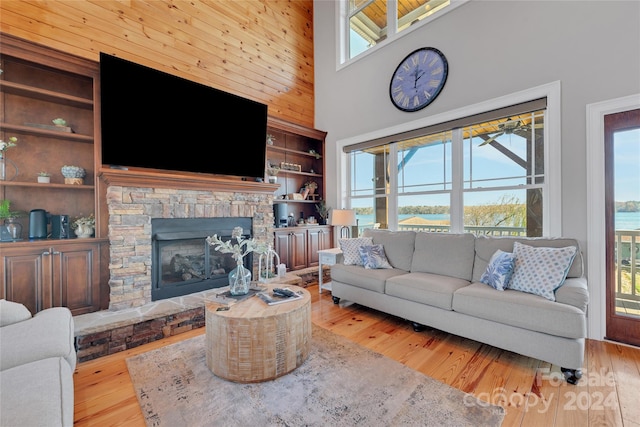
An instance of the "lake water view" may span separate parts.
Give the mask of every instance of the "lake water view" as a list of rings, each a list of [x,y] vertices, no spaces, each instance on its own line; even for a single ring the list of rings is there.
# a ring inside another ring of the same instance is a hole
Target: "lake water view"
[[[618,212],[616,215],[616,230],[636,230],[640,229],[640,212]],[[436,223],[440,221],[449,221],[449,214],[406,214],[404,215],[399,215],[399,221],[401,221],[411,217],[419,217]],[[374,221],[374,215],[357,215],[359,227],[364,228],[372,226]]]

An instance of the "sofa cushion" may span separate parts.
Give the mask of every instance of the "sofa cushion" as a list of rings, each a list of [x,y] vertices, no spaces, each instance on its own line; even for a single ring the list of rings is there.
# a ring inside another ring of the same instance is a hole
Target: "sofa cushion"
[[[0,372],[0,418],[2,426],[27,426],[32,427],[73,426],[74,414],[74,398],[73,371],[65,360],[59,356],[35,361]]]
[[[377,244],[378,245],[362,246],[359,249],[359,251],[362,259],[363,265],[366,269],[389,269],[393,268],[389,263],[386,257],[383,245]]]
[[[509,288],[542,296],[550,300],[555,301],[554,291],[562,285],[577,251],[575,245],[562,248],[540,247],[535,247],[516,242],[514,244],[515,265],[512,279],[508,285]]]
[[[513,253],[505,252],[501,250],[497,250],[492,257],[484,273],[480,278],[480,282],[487,284],[497,290],[502,291],[506,288],[512,276],[515,262],[515,256]]]
[[[368,237],[360,237],[358,238],[349,238],[339,239],[339,245],[341,250],[343,254],[343,263],[346,265],[363,265],[362,259],[359,250],[360,246],[372,245],[372,239]]]
[[[508,252],[513,252],[513,244],[517,241],[531,246],[540,247],[557,247],[576,246],[578,250],[566,277],[583,277],[583,262],[579,244],[576,239],[568,238],[535,238],[504,236],[478,236],[475,240],[475,257],[473,265],[473,272],[472,281],[477,282],[483,274],[492,255],[499,249]]]
[[[476,317],[529,330],[575,339],[586,337],[586,321],[585,312],[571,305],[551,301],[541,296],[508,289],[502,292],[497,292],[493,289],[478,281],[456,291],[453,298],[453,310]]]
[[[406,271],[395,269],[366,269],[362,266],[347,265],[341,264],[336,264],[331,267],[331,276],[332,280],[365,289],[381,293],[385,293],[385,285],[388,278],[399,275],[406,274]]]
[[[453,277],[421,272],[412,272],[406,274],[394,276],[388,279],[386,285],[386,294],[400,298],[448,310],[452,310],[452,300],[455,291],[471,284],[466,280]]]
[[[63,357],[72,369],[75,369],[77,359],[74,344],[74,325],[73,318],[69,309],[65,307],[54,307],[39,312],[30,319],[0,328],[0,371],[41,359],[52,357]]]
[[[471,281],[474,258],[475,238],[474,234],[466,233],[455,234],[451,233],[420,232],[416,233],[415,244],[415,249],[411,264],[410,272],[423,272],[449,276]]]
[[[393,231],[377,229],[367,229],[363,232],[363,236],[371,237],[374,244],[382,244],[385,249],[385,253],[390,264],[395,268],[406,271],[410,270],[412,257],[414,250],[414,245],[416,233],[412,231]]]
[[[22,304],[2,299],[0,301],[0,327],[8,325],[19,322],[25,320],[30,319],[32,316],[31,312]]]

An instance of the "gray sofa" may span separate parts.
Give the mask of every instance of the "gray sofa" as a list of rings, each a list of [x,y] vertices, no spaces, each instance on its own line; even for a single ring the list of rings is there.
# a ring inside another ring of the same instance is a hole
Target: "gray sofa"
[[[332,293],[334,304],[343,299],[412,321],[416,330],[421,330],[424,325],[560,366],[568,382],[575,383],[582,375],[587,324],[586,315],[589,298],[586,279],[583,275],[583,261],[578,242],[569,238],[528,238],[475,236],[467,233],[463,234],[377,230],[364,230],[363,237],[371,237],[373,244],[382,244],[388,262],[392,268],[368,269],[360,265],[335,264],[331,267]],[[516,241],[531,247],[556,248],[575,246],[577,251],[563,283],[553,294],[555,301],[536,294],[511,289],[499,290],[479,281],[496,250],[512,253]]]
[[[34,316],[21,304],[0,299],[0,426],[14,427],[19,426],[72,426],[74,419],[74,395],[73,374],[76,364],[76,354],[74,346],[74,323],[71,313],[67,308],[57,307],[40,311]]]

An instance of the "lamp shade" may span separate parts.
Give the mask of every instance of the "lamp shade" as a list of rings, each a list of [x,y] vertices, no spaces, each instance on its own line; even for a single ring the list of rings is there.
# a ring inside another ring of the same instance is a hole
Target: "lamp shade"
[[[329,224],[336,226],[352,226],[357,225],[355,211],[351,209],[332,209],[330,212],[330,219]]]

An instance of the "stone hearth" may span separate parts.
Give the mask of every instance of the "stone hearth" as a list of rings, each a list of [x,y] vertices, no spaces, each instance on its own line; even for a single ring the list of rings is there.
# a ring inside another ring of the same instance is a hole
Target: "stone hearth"
[[[75,342],[79,363],[130,349],[138,346],[205,326],[205,305],[207,301],[213,299],[220,289],[213,289],[180,297],[176,297],[148,303],[143,306],[115,311],[103,311],[74,316],[75,330]],[[317,286],[319,270],[312,267],[287,274],[280,283],[291,284],[303,287]],[[323,282],[330,281],[330,266],[323,266]],[[309,292],[315,292],[318,287],[313,287]],[[325,297],[330,298],[330,293],[324,292]]]

